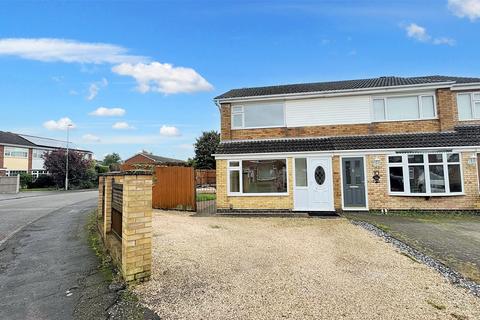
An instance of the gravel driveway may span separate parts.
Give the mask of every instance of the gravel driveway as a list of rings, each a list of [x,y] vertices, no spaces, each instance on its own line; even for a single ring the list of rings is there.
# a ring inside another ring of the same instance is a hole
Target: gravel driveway
[[[193,217],[185,213],[155,211],[154,223],[153,276],[151,281],[140,285],[135,289],[145,303],[157,312],[162,319],[408,319],[480,319],[480,300],[462,289],[452,285],[434,271],[400,254],[390,245],[364,230],[351,224],[346,219],[284,218]]]

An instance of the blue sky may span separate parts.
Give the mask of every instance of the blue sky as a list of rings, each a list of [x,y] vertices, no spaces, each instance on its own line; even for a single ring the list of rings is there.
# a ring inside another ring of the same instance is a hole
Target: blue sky
[[[189,1],[15,2],[1,2],[0,10],[0,130],[64,139],[66,123],[72,122],[71,139],[75,144],[95,152],[100,160],[106,153],[117,152],[124,158],[144,149],[160,155],[184,159],[193,156],[192,142],[204,130],[219,129],[219,112],[212,101],[213,97],[232,88],[251,86],[361,78],[388,75],[408,76],[430,74],[480,76],[480,0],[394,1],[198,1]]]

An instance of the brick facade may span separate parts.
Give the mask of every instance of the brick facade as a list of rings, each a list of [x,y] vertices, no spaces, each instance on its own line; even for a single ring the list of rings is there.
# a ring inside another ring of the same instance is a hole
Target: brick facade
[[[462,163],[464,195],[454,196],[425,197],[411,196],[390,196],[388,190],[388,173],[387,158],[384,154],[366,156],[367,160],[366,165],[367,169],[366,176],[368,187],[369,209],[372,210],[391,209],[398,210],[442,210],[446,209],[455,210],[480,210],[480,205],[479,188],[478,173],[476,164],[469,164],[468,161],[472,153],[470,152],[461,153]],[[378,183],[374,183],[372,178],[375,170],[379,171],[381,177]],[[376,168],[372,165],[375,158],[380,159],[380,166]]]
[[[28,150],[28,172],[31,172],[32,168],[32,162],[33,154],[33,150],[34,149],[30,148]]]

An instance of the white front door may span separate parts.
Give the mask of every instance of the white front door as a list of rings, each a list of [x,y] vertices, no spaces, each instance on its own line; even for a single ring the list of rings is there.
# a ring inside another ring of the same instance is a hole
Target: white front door
[[[333,189],[332,166],[332,161],[330,157],[326,157],[322,158],[308,158],[308,192],[309,210],[314,211],[334,211]]]

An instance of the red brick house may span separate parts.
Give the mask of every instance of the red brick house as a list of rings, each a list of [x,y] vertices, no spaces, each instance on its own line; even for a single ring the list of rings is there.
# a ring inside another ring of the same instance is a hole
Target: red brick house
[[[182,160],[164,157],[152,154],[145,151],[143,151],[125,160],[122,166],[122,170],[144,169],[148,169],[157,166],[161,165],[168,166],[183,166],[187,163]]]

